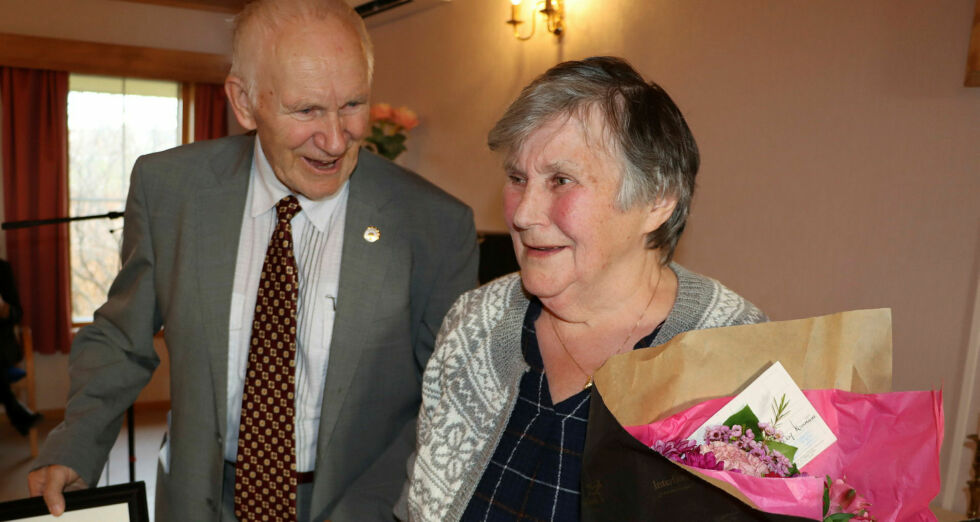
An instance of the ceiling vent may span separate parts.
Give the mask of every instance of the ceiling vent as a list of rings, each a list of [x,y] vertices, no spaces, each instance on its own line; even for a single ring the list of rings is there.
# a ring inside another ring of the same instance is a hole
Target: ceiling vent
[[[381,23],[411,15],[446,3],[452,0],[346,0],[366,21],[370,25]]]

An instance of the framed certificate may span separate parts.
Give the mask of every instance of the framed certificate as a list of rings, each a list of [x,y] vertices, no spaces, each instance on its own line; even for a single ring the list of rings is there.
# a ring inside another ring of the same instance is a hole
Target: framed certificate
[[[118,485],[65,492],[66,510],[62,516],[56,518],[51,516],[41,496],[0,503],[0,521],[29,522],[145,522],[149,521],[144,481]]]

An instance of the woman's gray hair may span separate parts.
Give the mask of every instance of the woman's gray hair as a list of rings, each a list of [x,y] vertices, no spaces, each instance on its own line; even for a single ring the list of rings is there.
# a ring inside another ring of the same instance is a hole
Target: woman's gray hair
[[[372,43],[363,20],[349,4],[343,0],[252,0],[234,19],[232,64],[230,74],[241,78],[245,83],[250,97],[254,96],[257,70],[255,70],[260,48],[267,40],[263,37],[276,34],[285,24],[296,21],[322,21],[331,18],[336,18],[357,32],[367,66],[369,85],[373,77],[374,56]]]
[[[686,224],[700,160],[697,144],[681,112],[665,91],[654,82],[646,82],[624,59],[613,57],[594,57],[579,61],[568,61],[555,66],[537,78],[524,89],[489,133],[488,144],[491,150],[512,153],[519,150],[533,132],[556,118],[573,116],[585,122],[591,110],[596,110],[603,120],[612,147],[622,160],[624,174],[619,190],[617,201],[623,211],[641,203],[655,203],[665,197],[676,198],[677,204],[670,218],[661,226],[647,236],[646,245],[648,249],[661,249],[661,262],[665,264],[671,260],[678,240]]]

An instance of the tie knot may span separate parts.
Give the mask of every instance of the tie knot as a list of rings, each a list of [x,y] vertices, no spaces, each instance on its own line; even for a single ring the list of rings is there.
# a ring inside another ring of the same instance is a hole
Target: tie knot
[[[284,220],[288,222],[302,209],[296,197],[292,195],[288,195],[280,200],[276,205],[277,214],[278,220]]]

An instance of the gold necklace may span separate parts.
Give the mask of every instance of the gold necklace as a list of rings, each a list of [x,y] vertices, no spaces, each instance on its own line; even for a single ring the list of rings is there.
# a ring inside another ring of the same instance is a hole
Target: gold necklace
[[[553,331],[561,347],[566,355],[587,379],[583,389],[588,389],[593,386],[593,374],[588,373],[584,369],[572,355],[567,348],[557,329],[555,315],[549,311],[550,323]],[[655,288],[648,302],[626,337],[614,353],[610,356],[619,354],[635,332],[643,318],[646,314],[656,295],[662,279],[662,272],[656,283]]]

